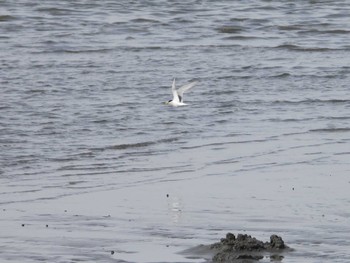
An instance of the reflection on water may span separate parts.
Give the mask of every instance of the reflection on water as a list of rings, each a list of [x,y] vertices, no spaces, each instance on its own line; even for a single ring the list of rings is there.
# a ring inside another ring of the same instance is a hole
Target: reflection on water
[[[180,222],[181,221],[183,205],[181,199],[177,197],[174,197],[170,198],[169,196],[168,201],[168,212],[171,216],[172,222],[175,223],[175,224]]]

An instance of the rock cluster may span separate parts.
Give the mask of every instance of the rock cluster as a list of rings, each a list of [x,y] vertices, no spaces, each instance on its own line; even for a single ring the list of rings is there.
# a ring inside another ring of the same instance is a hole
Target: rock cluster
[[[212,244],[209,249],[216,251],[213,258],[213,262],[218,263],[242,263],[255,262],[259,260],[264,258],[265,256],[269,256],[271,260],[284,258],[279,254],[288,248],[284,243],[281,237],[275,235],[271,235],[270,242],[264,242],[245,234],[238,234],[236,238],[235,235],[231,233],[227,233],[226,238],[222,238],[220,242]]]

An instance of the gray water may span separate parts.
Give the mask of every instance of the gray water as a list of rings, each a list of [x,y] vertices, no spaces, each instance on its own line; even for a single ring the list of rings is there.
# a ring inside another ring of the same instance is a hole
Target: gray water
[[[349,262],[350,200],[350,147],[350,77],[350,9],[348,1],[134,1],[14,1],[0,0],[0,262],[7,262],[187,262],[204,262],[206,257],[186,255],[180,252],[198,245],[216,242],[228,232],[251,234],[266,241],[271,234],[279,234],[294,251],[286,256],[282,262]],[[198,79],[199,84],[185,95],[186,107],[173,108],[162,103],[171,99],[171,83],[175,76],[179,86]]]

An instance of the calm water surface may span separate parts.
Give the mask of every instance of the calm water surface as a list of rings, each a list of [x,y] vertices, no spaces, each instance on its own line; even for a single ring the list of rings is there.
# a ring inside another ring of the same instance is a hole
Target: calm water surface
[[[215,242],[227,232],[246,232],[264,240],[274,233],[279,234],[295,251],[284,258],[283,262],[349,262],[350,200],[350,94],[349,90],[350,76],[350,8],[347,1],[180,1],[0,1],[0,248],[0,262],[118,262],[124,260],[131,262],[204,262],[204,258],[186,256],[178,252],[197,245]],[[186,107],[172,108],[161,104],[171,98],[171,84],[173,76],[180,86],[195,79],[201,82],[185,96]]]

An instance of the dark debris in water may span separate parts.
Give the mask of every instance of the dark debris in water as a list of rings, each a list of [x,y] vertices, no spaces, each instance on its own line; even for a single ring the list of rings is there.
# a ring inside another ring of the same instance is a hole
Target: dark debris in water
[[[280,236],[275,235],[271,235],[269,242],[264,242],[257,239],[249,235],[245,234],[238,234],[237,237],[231,233],[227,233],[226,238],[222,238],[221,241],[210,245],[210,249],[214,251],[213,262],[218,263],[244,263],[257,262],[265,257],[269,257],[273,261],[277,260],[281,260],[285,257],[281,254],[287,250],[290,250],[288,246],[286,246],[283,240]]]

